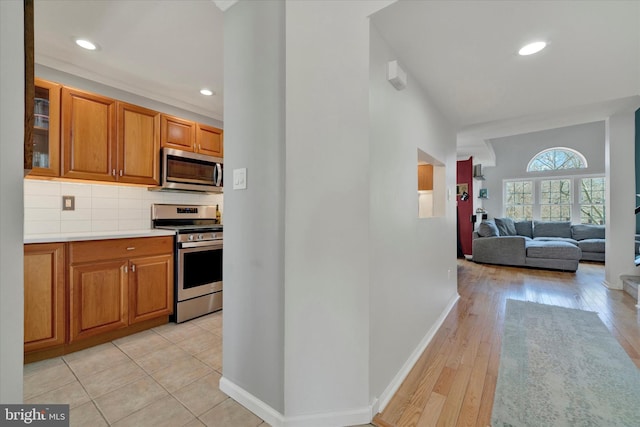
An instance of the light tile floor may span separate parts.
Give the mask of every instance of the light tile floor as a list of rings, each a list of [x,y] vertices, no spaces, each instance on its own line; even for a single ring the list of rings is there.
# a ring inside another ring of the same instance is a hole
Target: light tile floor
[[[114,426],[153,427],[202,426],[267,427],[266,423],[219,390],[218,385],[222,371],[222,311],[180,324],[171,323],[91,348],[59,357],[25,365],[24,370],[24,403],[64,403],[70,405],[70,425],[86,427]]]

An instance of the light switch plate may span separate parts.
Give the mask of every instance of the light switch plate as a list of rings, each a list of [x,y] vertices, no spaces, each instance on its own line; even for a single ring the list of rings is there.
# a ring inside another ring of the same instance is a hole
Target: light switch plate
[[[246,189],[247,187],[247,181],[246,176],[247,172],[246,168],[243,168],[239,169],[234,169],[233,172],[233,189],[235,190],[242,189]]]
[[[75,196],[63,195],[62,198],[63,201],[62,208],[63,211],[71,211],[75,210]]]

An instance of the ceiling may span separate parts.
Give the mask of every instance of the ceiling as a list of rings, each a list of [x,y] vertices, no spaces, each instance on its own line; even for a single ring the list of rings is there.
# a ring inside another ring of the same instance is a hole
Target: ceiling
[[[413,1],[401,0],[374,15],[372,19],[375,26],[397,54],[399,62],[409,71],[410,84],[418,84],[458,130],[458,154],[460,159],[472,155],[488,166],[493,160],[489,139],[520,133],[602,119],[609,112],[638,102],[640,94],[640,0],[614,1]],[[35,0],[35,54],[37,63],[217,119],[223,120],[223,12],[211,0],[128,0],[124,1],[60,0]],[[529,57],[519,57],[516,52],[522,45],[533,40],[545,40],[549,46],[540,53]],[[101,46],[97,52],[84,51],[73,44],[73,37],[91,38]],[[198,93],[203,86],[215,91],[215,96],[205,97]]]
[[[40,64],[194,112],[219,120],[223,120],[223,12],[211,0],[128,0],[106,1],[84,0],[35,0],[35,62]],[[97,51],[87,51],[76,46],[73,40],[77,37],[84,37],[100,45]],[[198,92],[205,87],[215,92],[213,96],[203,96]]]

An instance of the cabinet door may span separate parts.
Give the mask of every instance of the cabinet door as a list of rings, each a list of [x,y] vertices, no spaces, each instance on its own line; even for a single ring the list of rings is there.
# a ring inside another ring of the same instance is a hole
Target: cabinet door
[[[161,146],[164,147],[178,149],[188,151],[194,151],[196,128],[195,122],[193,122],[163,114],[161,117]]]
[[[160,113],[155,111],[129,104],[117,102],[117,120],[118,124],[117,139],[117,167],[118,181],[131,183],[159,185],[159,158],[160,144],[159,140],[160,132]]]
[[[32,135],[33,139],[33,144],[32,169],[29,174],[31,176],[60,176],[60,103],[61,85],[36,78],[35,83],[34,118],[34,126]]]
[[[173,312],[173,255],[156,256],[132,259],[130,263],[129,304],[129,323],[131,324],[157,317],[169,315]]]
[[[65,276],[64,243],[53,243],[51,244],[30,244],[24,246],[24,351],[27,352],[63,344],[65,340]]]
[[[418,165],[418,190],[422,191],[423,190],[433,190],[433,165],[430,164]]]
[[[70,266],[70,289],[71,293],[70,302],[70,342],[127,326],[128,315],[127,292],[127,272],[128,264],[126,260],[117,260],[108,262],[79,264]]]
[[[115,100],[101,96],[69,88],[63,86],[62,93],[62,149],[63,153],[62,172],[63,177],[71,178],[110,181],[116,181],[115,118]]]
[[[217,157],[223,157],[223,133],[222,129],[200,124],[197,124],[197,132],[196,143],[197,151],[200,153]]]

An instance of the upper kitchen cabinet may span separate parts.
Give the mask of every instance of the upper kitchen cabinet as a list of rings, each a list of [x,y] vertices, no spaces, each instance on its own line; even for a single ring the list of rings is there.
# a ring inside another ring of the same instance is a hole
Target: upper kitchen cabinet
[[[196,139],[196,123],[168,115],[162,114],[161,117],[161,146],[164,147],[178,149],[188,151],[194,151]]]
[[[62,169],[61,177],[107,181],[117,181],[115,132],[116,126],[116,101],[109,98],[75,89],[62,87],[62,150],[63,154]]]
[[[35,83],[34,116],[32,169],[29,174],[31,176],[60,176],[60,103],[61,85],[36,78]]]
[[[200,153],[217,157],[223,157],[223,130],[214,127],[201,124],[197,124],[196,145],[197,150],[196,151]]]
[[[219,157],[223,157],[223,133],[222,129],[163,114],[161,116],[161,146],[171,148]]]
[[[117,180],[121,182],[155,185],[159,184],[159,169],[158,165],[160,145],[160,113],[141,107],[125,103],[117,102]]]

